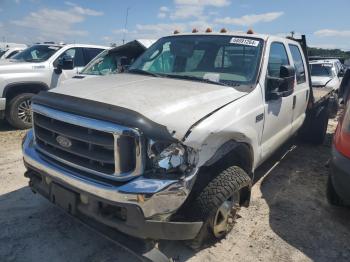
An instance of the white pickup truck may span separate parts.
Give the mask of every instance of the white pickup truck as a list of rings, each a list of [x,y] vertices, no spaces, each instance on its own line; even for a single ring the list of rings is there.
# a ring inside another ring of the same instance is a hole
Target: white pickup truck
[[[44,90],[48,90],[57,86],[60,82],[73,76],[97,55],[109,47],[91,45],[77,44],[36,44],[17,54],[10,59],[0,60],[0,119],[5,119],[14,127],[23,129],[31,127],[31,121],[30,100],[32,96]]]
[[[178,34],[161,38],[132,64],[128,73],[83,79],[65,84],[49,92],[43,92],[32,99],[33,129],[28,132],[23,142],[24,161],[31,188],[77,217],[88,217],[132,236],[144,239],[187,240],[193,248],[225,237],[232,228],[240,206],[248,206],[255,170],[285,142],[298,132],[301,137],[313,143],[322,143],[325,136],[328,120],[328,107],[333,89],[312,89],[307,58],[305,57],[306,41],[256,34],[206,33]]]

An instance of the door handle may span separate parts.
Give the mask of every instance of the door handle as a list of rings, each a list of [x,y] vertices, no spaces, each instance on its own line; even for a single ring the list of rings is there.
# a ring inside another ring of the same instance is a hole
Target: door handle
[[[295,109],[296,103],[296,95],[294,95],[293,98],[293,109]]]

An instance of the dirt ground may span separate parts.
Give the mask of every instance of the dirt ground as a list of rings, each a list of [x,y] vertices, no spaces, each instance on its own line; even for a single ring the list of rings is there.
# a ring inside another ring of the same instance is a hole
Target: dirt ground
[[[179,242],[164,242],[159,246],[167,255],[173,257],[175,261],[205,262],[210,261],[350,261],[350,209],[333,207],[327,203],[325,194],[328,171],[326,164],[330,157],[331,137],[337,123],[333,119],[329,124],[327,141],[323,145],[317,147],[291,142],[257,171],[250,207],[242,209],[236,225],[228,237],[214,246],[195,253]],[[0,121],[0,261],[138,261],[136,257],[84,226],[38,195],[33,194],[27,185],[28,181],[23,177],[24,169],[21,158],[20,143],[25,132],[12,130],[6,123]]]

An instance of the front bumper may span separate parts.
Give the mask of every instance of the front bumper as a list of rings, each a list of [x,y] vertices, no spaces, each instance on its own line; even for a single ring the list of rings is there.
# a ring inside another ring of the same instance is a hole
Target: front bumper
[[[4,113],[6,108],[6,98],[0,98],[0,119],[3,119],[5,115]]]
[[[335,190],[339,196],[346,204],[350,204],[350,159],[344,156],[336,150],[334,146],[333,146],[332,150],[331,171],[331,175],[332,183],[334,187]]]
[[[53,185],[58,185],[71,191],[77,200],[76,210],[77,214],[83,214],[127,234],[140,238],[179,240],[192,239],[197,235],[202,225],[202,222],[177,222],[167,221],[171,214],[175,213],[184,202],[188,195],[195,179],[196,171],[185,179],[176,180],[147,179],[142,177],[135,179],[120,186],[100,182],[95,180],[91,180],[54,163],[47,159],[35,150],[32,131],[29,131],[23,143],[23,154],[24,162],[28,170],[27,175],[30,179],[30,184],[33,189],[49,199],[52,192]],[[113,208],[125,210],[127,219],[125,221],[108,216],[106,218],[100,208],[107,205]]]

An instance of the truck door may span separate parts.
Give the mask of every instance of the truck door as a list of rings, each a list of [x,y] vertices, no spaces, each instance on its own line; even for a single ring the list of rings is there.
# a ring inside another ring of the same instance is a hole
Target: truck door
[[[294,89],[293,100],[293,113],[292,128],[292,132],[295,133],[302,125],[306,116],[305,113],[308,101],[309,93],[309,85],[305,69],[307,67],[306,65],[304,56],[302,54],[302,50],[298,46],[293,44],[289,44],[289,47],[293,61],[293,63],[296,73],[296,80]]]
[[[265,118],[264,127],[261,144],[262,152],[261,150],[262,159],[266,159],[268,157],[282,144],[291,136],[292,128],[291,124],[292,120],[293,94],[288,96],[276,99],[268,99],[266,94],[267,88],[267,83],[265,79],[264,87],[265,85]],[[276,77],[280,77],[280,67],[283,65],[290,65],[290,61],[288,57],[286,46],[281,42],[272,42],[269,48],[269,57],[267,66],[265,76]]]
[[[62,70],[62,73],[58,74],[53,71],[52,76],[52,78],[50,88],[53,88],[58,86],[60,82],[73,77],[76,74],[84,67],[85,63],[83,52],[82,48],[69,48],[60,55],[53,63],[53,68],[55,68],[57,64],[59,59],[64,56],[69,56],[73,58],[74,64],[74,68],[71,70]]]

